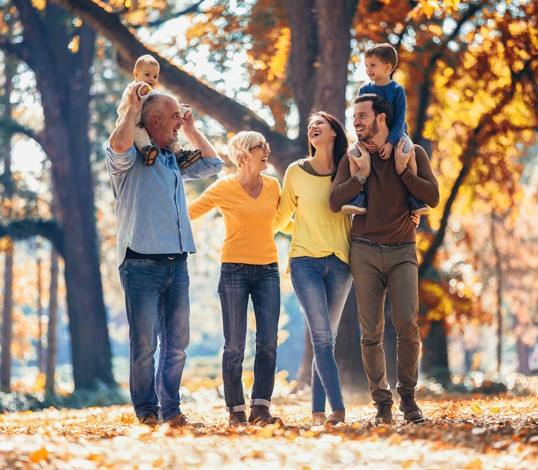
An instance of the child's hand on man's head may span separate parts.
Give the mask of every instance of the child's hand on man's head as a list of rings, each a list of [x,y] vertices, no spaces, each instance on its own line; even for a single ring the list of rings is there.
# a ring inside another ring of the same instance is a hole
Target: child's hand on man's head
[[[379,152],[379,156],[383,159],[385,160],[389,158],[391,156],[393,148],[393,144],[389,142],[386,142],[381,148]]]

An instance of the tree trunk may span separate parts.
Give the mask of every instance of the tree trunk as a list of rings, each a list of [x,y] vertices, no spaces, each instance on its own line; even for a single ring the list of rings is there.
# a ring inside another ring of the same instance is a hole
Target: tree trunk
[[[316,87],[312,107],[322,109],[334,115],[343,123],[345,118],[345,112],[347,108],[345,92],[348,79],[348,67],[351,50],[351,26],[357,1],[348,1],[337,9],[334,0],[317,0],[316,7],[318,11],[317,19],[318,46],[319,50],[318,57],[318,71]],[[305,121],[301,125],[305,127]]]
[[[501,254],[497,242],[495,226],[495,212],[492,208],[491,217],[491,237],[492,249],[494,256],[494,268],[497,285],[496,286],[496,296],[497,310],[496,314],[497,320],[497,345],[496,349],[497,357],[497,372],[501,374],[502,358],[503,326],[503,317],[502,313],[503,303],[503,295],[502,286],[503,280],[501,260]]]
[[[431,321],[429,332],[423,340],[422,369],[427,375],[436,379],[445,387],[450,383],[450,372],[448,358],[448,348],[446,332],[446,326],[443,321]]]
[[[38,254],[36,263],[37,277],[37,307],[36,309],[38,326],[37,349],[37,356],[38,374],[44,372],[44,359],[43,336],[43,326],[42,317],[43,313],[42,308],[42,276],[41,272],[42,268],[41,263],[41,259]]]
[[[11,351],[11,346],[13,330],[12,323],[13,300],[12,296],[13,290],[13,256],[14,246],[10,240],[9,245],[5,253],[4,278],[4,298],[2,316],[2,338],[0,385],[3,391],[10,391],[12,358]]]
[[[58,317],[58,289],[59,267],[59,257],[55,249],[51,248],[51,255],[50,287],[49,298],[47,344],[46,376],[45,389],[46,394],[50,396],[54,394],[55,386],[55,371],[58,342],[58,333],[57,329]]]
[[[519,336],[516,341],[516,346],[518,361],[518,367],[517,371],[522,374],[526,375],[530,375],[532,371],[529,366],[529,349],[527,345],[520,340]]]
[[[5,254],[4,275],[4,295],[2,315],[1,346],[2,346],[0,360],[1,369],[0,376],[0,387],[5,390],[10,390],[12,361],[11,348],[13,329],[13,265],[14,243],[10,238]],[[13,191],[13,184],[11,170],[11,133],[5,131],[0,135],[1,149],[0,158],[3,158],[4,168],[4,192],[1,196],[8,200],[12,197]],[[1,97],[0,105],[6,118],[12,119],[12,112],[11,97],[13,88],[12,81],[16,71],[16,62],[9,58],[4,61],[4,93]]]
[[[110,347],[100,274],[94,210],[94,202],[88,134],[91,76],[91,69],[94,56],[95,32],[85,25],[73,29],[72,22],[60,8],[47,4],[45,12],[38,12],[29,0],[14,0],[24,28],[24,59],[33,70],[40,93],[45,118],[44,149],[51,161],[53,192],[59,221],[64,233],[64,247],[65,275],[73,367],[73,375],[76,389],[94,389],[101,383],[114,385]],[[78,50],[72,52],[68,47],[74,34],[78,36]]]
[[[358,309],[353,285],[346,301],[339,326],[335,350],[335,356],[339,369],[343,392],[347,401],[353,401],[362,400],[364,393],[368,391],[368,387],[361,354],[361,333],[358,314]]]

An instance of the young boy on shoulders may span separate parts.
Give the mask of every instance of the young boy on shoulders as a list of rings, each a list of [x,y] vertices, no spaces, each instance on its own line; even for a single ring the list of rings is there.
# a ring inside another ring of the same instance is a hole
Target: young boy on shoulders
[[[366,148],[371,152],[378,152],[380,158],[387,160],[392,154],[393,150],[402,138],[406,143],[404,150],[406,154],[414,144],[407,135],[406,114],[406,99],[404,87],[391,79],[391,75],[396,67],[398,60],[397,53],[393,46],[387,43],[380,43],[373,46],[366,51],[364,56],[366,72],[371,82],[359,88],[359,95],[372,93],[380,95],[391,105],[394,117],[388,138],[384,145],[378,149],[366,143]],[[367,210],[367,200],[366,193],[361,190],[355,198],[342,207],[343,213],[359,215],[366,214]],[[429,207],[409,194],[408,200],[411,212],[415,214],[423,214],[429,212]],[[410,171],[417,175],[417,167],[414,154],[412,154],[408,164]],[[350,168],[352,176],[358,171],[355,162],[350,158]],[[356,142],[348,152],[360,157]]]

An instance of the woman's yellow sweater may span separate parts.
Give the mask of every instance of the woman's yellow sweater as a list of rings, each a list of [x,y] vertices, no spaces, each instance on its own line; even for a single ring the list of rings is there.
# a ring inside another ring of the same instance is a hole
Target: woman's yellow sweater
[[[343,261],[349,264],[350,250],[350,234],[351,220],[349,216],[341,212],[336,213],[332,212],[329,206],[329,196],[332,182],[330,175],[324,176],[312,175],[300,167],[300,160],[289,166],[284,177],[276,224],[277,228],[287,223],[295,212],[294,225],[290,249],[289,258],[307,256],[317,258],[329,256],[333,254]]]

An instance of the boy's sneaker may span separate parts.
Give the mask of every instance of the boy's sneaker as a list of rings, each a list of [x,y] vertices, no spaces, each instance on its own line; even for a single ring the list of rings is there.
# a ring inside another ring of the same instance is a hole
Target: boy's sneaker
[[[198,149],[194,150],[189,150],[181,149],[175,154],[178,165],[180,169],[186,169],[197,161],[202,155],[201,150]]]
[[[417,199],[411,195],[409,195],[408,198],[408,202],[411,213],[419,215],[425,214],[429,212],[429,207],[421,201]]]
[[[140,150],[143,156],[144,160],[144,164],[147,166],[151,166],[154,164],[155,160],[159,153],[159,149],[156,147],[151,145],[149,146],[144,147]]]
[[[342,212],[346,214],[362,215],[367,213],[367,198],[366,193],[361,191],[355,198],[346,204],[342,206]]]

